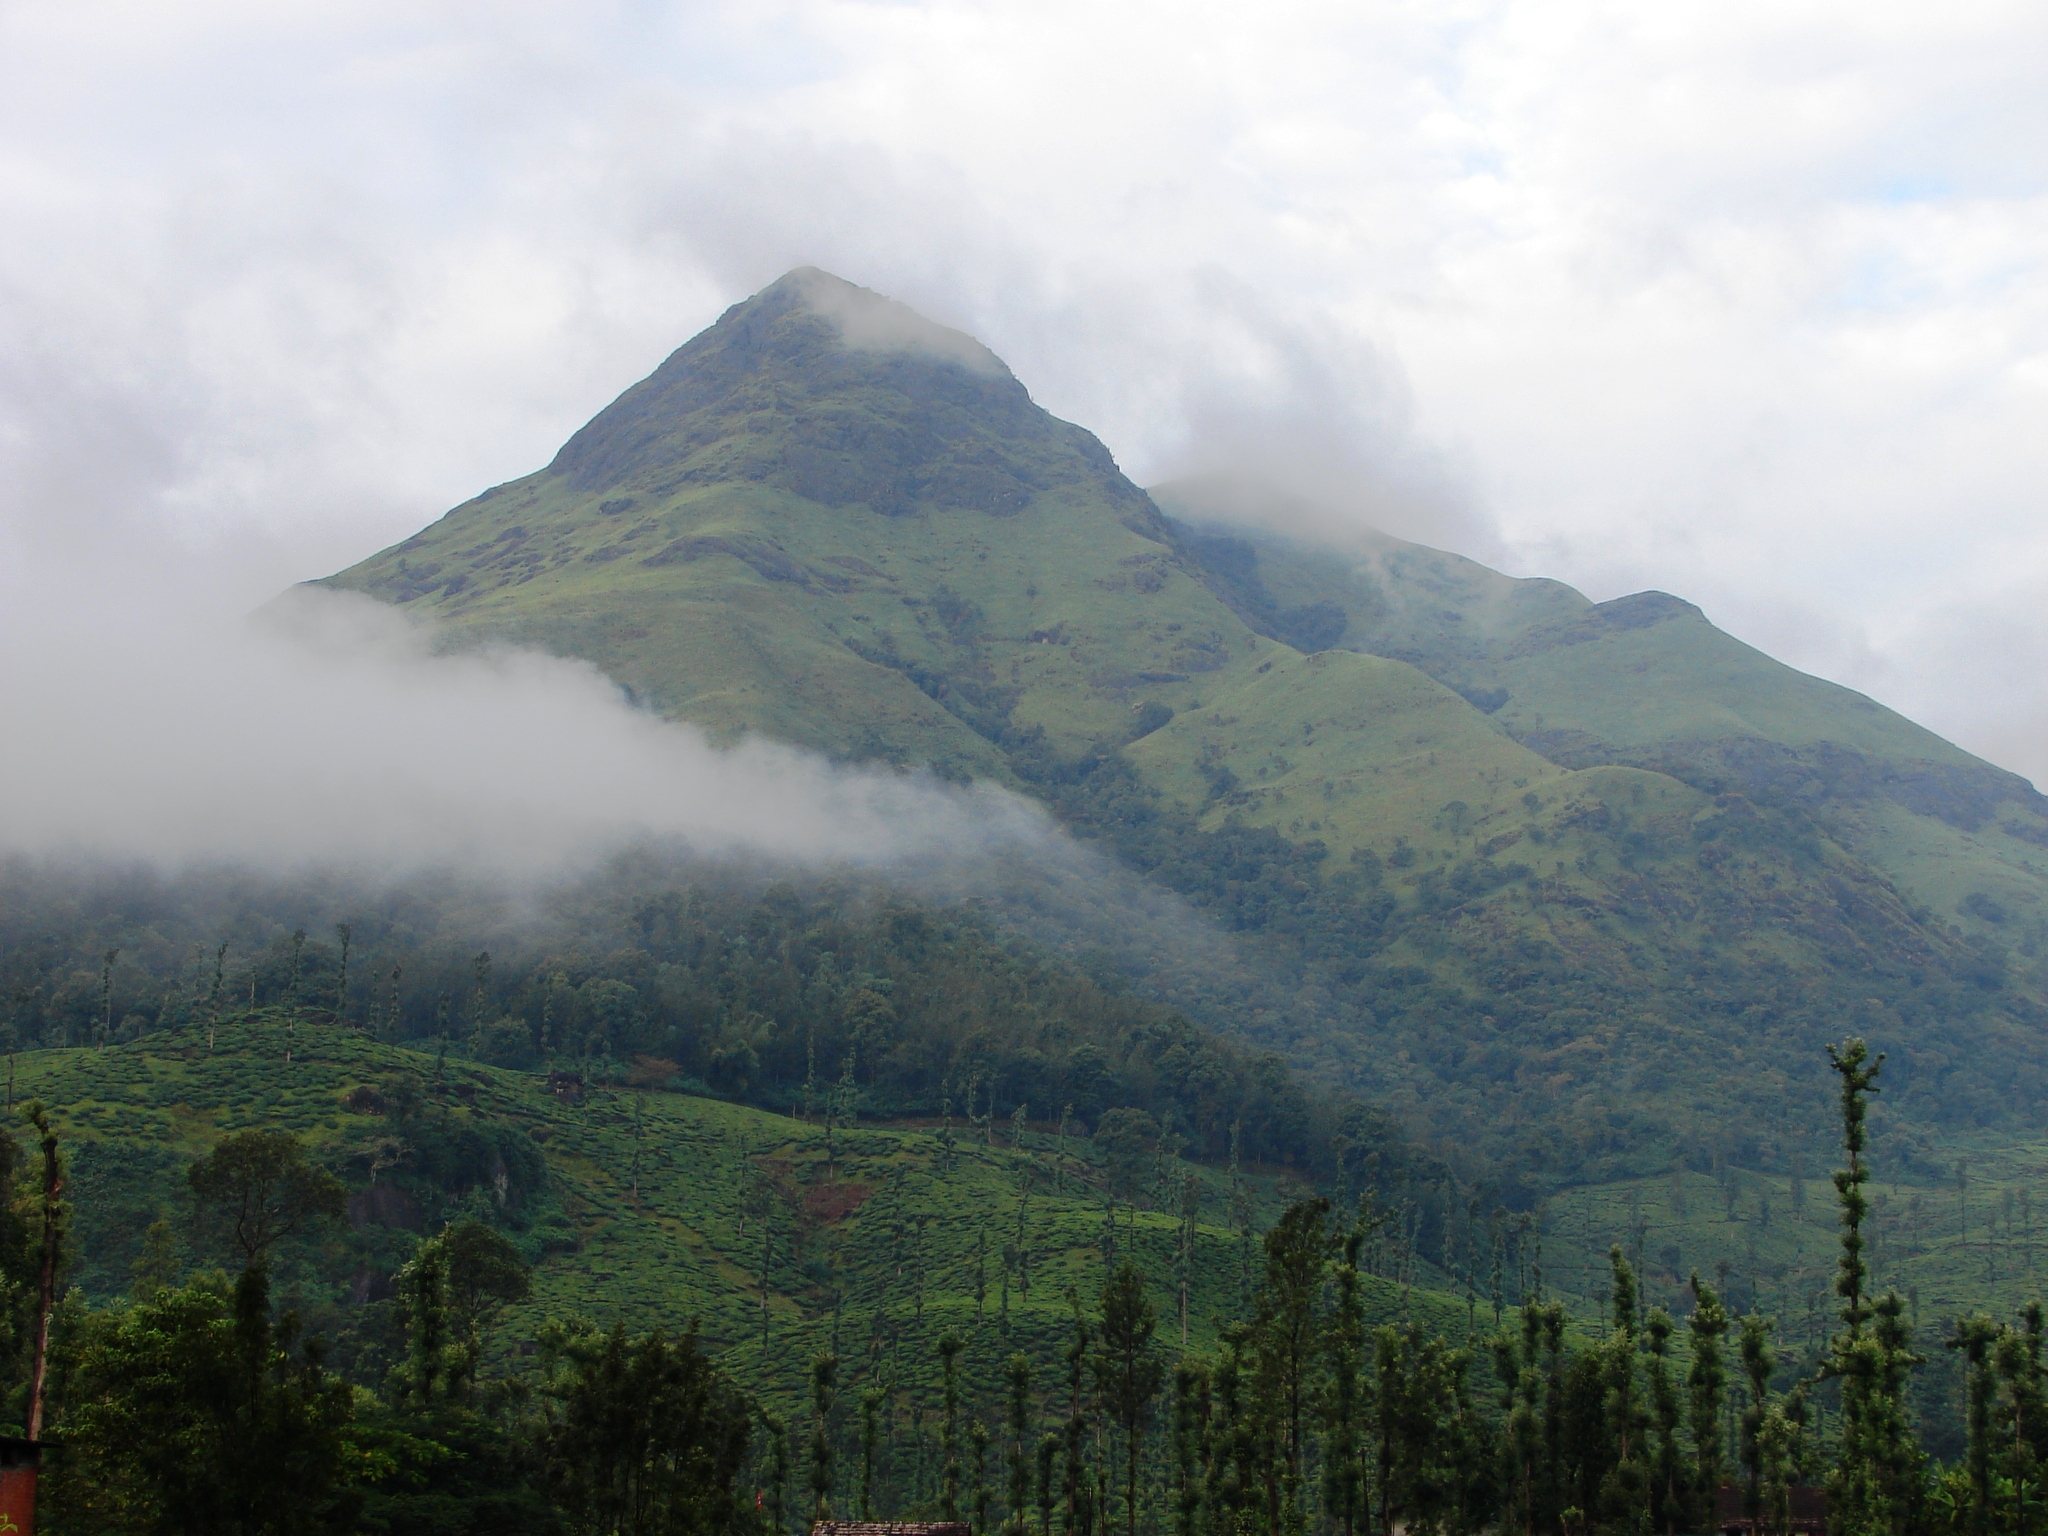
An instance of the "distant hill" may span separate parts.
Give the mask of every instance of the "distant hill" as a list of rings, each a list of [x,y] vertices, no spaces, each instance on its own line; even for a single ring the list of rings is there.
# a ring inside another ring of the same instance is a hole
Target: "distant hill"
[[[1596,605],[1557,582],[1515,581],[1462,558],[1369,533],[1319,548],[1248,530],[1258,499],[1221,507],[1198,486],[1141,492],[1088,432],[1050,417],[978,343],[826,274],[803,269],[736,306],[576,434],[547,468],[469,501],[420,533],[328,580],[433,616],[457,643],[506,638],[593,660],[649,706],[725,737],[761,732],[836,756],[995,780],[1044,799],[1071,828],[1199,905],[1239,942],[1236,979],[1148,974],[1154,992],[1393,1109],[1414,1132],[1545,1185],[1726,1161],[1783,1170],[1829,1136],[1820,1045],[1854,1030],[1893,1053],[1887,1079],[1903,1158],[1930,1174],[1955,1127],[2035,1123],[2048,1061],[2039,953],[2048,925],[2048,806],[2030,787],[1857,695],[1780,665],[1718,631],[1682,600],[1651,592]]]
[[[1562,767],[1626,766],[1652,769],[1698,788],[1810,814],[1829,835],[1883,872],[1942,923],[2036,947],[2048,931],[2048,801],[2021,777],[1986,763],[1861,694],[1789,668],[1715,628],[1695,606],[1661,592],[1644,592],[1597,605],[1558,581],[1510,579],[1469,560],[1362,529],[1345,544],[1309,545],[1260,530],[1260,506],[1282,498],[1247,487],[1186,484],[1155,489],[1157,503],[1182,520],[1181,542],[1251,625],[1286,638],[1289,627],[1317,626],[1309,649],[1340,648],[1405,661],[1456,691],[1520,742]]]

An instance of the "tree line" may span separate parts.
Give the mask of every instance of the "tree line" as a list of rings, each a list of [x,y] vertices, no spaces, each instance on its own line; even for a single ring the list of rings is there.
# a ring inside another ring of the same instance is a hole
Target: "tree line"
[[[957,1518],[992,1536],[1279,1536],[1411,1532],[1677,1533],[1709,1528],[1720,1500],[1768,1531],[1787,1531],[1804,1484],[1828,1491],[1831,1530],[1851,1536],[2048,1531],[2038,1489],[2048,1442],[2037,1304],[2009,1324],[1968,1316],[1943,1341],[1966,1365],[1966,1454],[1943,1466],[1923,1451],[1905,1389],[1921,1358],[1902,1298],[1876,1287],[1865,1256],[1868,1106],[1884,1061],[1855,1039],[1831,1050],[1842,1136],[1837,1324],[1817,1371],[1785,1380],[1767,1316],[1732,1313],[1697,1274],[1682,1319],[1641,1303],[1633,1267],[1616,1248],[1604,1334],[1539,1292],[1462,1335],[1376,1314],[1367,1254],[1394,1218],[1369,1189],[1347,1210],[1321,1195],[1295,1202],[1258,1238],[1256,1284],[1213,1350],[1179,1346],[1154,1305],[1162,1281],[1128,1258],[1105,1266],[1097,1293],[1068,1292],[1065,1332],[1054,1355],[1002,1354],[953,1326],[896,1376],[819,1353],[802,1397],[755,1390],[687,1324],[635,1337],[582,1320],[546,1319],[522,1342],[500,1337],[505,1309],[530,1295],[529,1269],[502,1232],[465,1217],[422,1239],[396,1276],[402,1350],[377,1376],[351,1380],[273,1292],[280,1249],[339,1216],[346,1190],[287,1133],[261,1128],[226,1136],[188,1170],[194,1217],[221,1264],[181,1274],[165,1229],[145,1241],[126,1301],[95,1308],[56,1286],[66,1243],[63,1156],[40,1104],[27,1108],[38,1155],[0,1139],[0,1164],[16,1194],[0,1221],[10,1408],[23,1430],[62,1441],[46,1480],[46,1528],[54,1532],[373,1532],[782,1533],[819,1518]]]
[[[1339,1159],[1428,1164],[1385,1117],[1355,1100],[1312,1091],[1271,1051],[1255,1049],[1142,996],[1104,955],[1063,956],[1004,933],[975,902],[938,906],[849,884],[669,883],[626,873],[556,893],[543,916],[475,912],[476,893],[420,886],[348,896],[350,916],[321,926],[290,915],[339,904],[334,892],[229,881],[217,891],[141,873],[68,903],[31,884],[0,911],[0,1049],[100,1044],[171,1030],[205,1032],[222,1018],[272,1005],[327,1015],[385,1041],[452,1051],[507,1068],[569,1070],[590,1081],[655,1083],[810,1117],[829,1097],[853,1118],[1071,1116],[1084,1129],[1112,1108],[1140,1109],[1200,1159],[1222,1161],[1235,1140],[1242,1157],[1327,1174]]]

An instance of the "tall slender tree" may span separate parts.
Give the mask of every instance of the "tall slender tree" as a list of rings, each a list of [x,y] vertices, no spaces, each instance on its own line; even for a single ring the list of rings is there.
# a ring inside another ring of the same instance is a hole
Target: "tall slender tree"
[[[861,1464],[859,1502],[859,1518],[864,1522],[873,1521],[876,1465],[880,1443],[881,1413],[887,1401],[888,1391],[886,1385],[874,1385],[863,1390],[861,1398]]]
[[[836,1393],[838,1358],[830,1352],[820,1352],[813,1361],[811,1373],[813,1424],[809,1455],[809,1478],[812,1495],[812,1520],[823,1521],[831,1519],[834,1484],[834,1453],[831,1419]]]
[[[2023,1310],[2021,1328],[2001,1328],[1991,1361],[2005,1395],[1995,1430],[2006,1480],[2014,1489],[2043,1487],[2043,1462],[2048,1459],[2048,1401],[2044,1401],[2043,1344],[2043,1307],[2032,1302]]]
[[[61,1201],[65,1181],[58,1137],[40,1100],[26,1106],[25,1115],[37,1133],[42,1162],[40,1201],[40,1251],[38,1269],[38,1297],[31,1353],[31,1368],[26,1428],[29,1441],[39,1441],[43,1431],[52,1321],[56,1300],[56,1282],[62,1259],[62,1244],[66,1214]]]
[[[209,996],[207,1049],[210,1056],[214,1050],[224,981],[224,963],[230,940],[224,938],[216,949],[213,977]]]
[[[1072,1327],[1064,1358],[1068,1368],[1068,1414],[1064,1429],[1063,1499],[1065,1536],[1093,1536],[1092,1481],[1086,1459],[1086,1387],[1091,1359],[1091,1331],[1083,1313],[1078,1293],[1070,1290],[1069,1297],[1072,1313]]]
[[[121,952],[119,946],[107,950],[103,958],[102,985],[102,1018],[100,1030],[100,1043],[102,1048],[111,1043],[112,1027],[111,973],[115,961]]]
[[[385,1038],[394,1043],[400,1038],[401,1016],[400,986],[404,968],[402,964],[394,964],[389,979],[388,1005],[384,1024]]]
[[[1136,1536],[1140,1516],[1139,1465],[1155,1402],[1164,1383],[1164,1371],[1153,1340],[1157,1314],[1146,1294],[1143,1272],[1127,1258],[1107,1281],[1102,1295],[1100,1329],[1101,1347],[1096,1360],[1097,1393],[1122,1437],[1125,1463],[1124,1498],[1127,1536]]]
[[[1031,1401],[1031,1371],[1029,1358],[1020,1352],[1012,1354],[1007,1367],[1007,1423],[1009,1442],[1006,1453],[1008,1514],[1005,1528],[1015,1536],[1021,1536],[1027,1530],[1031,1488],[1031,1454],[1026,1442],[1030,1431]]]
[[[1650,1311],[1644,1328],[1649,1357],[1650,1410],[1655,1439],[1651,1455],[1652,1484],[1650,1505],[1652,1526],[1671,1536],[1688,1521],[1687,1474],[1680,1438],[1682,1408],[1670,1371],[1670,1347],[1674,1329],[1673,1321],[1661,1306]]]
[[[991,1437],[987,1426],[978,1414],[969,1420],[968,1436],[972,1460],[972,1490],[970,1503],[971,1523],[978,1536],[989,1536],[988,1518],[991,1495],[988,1479],[988,1449]]]
[[[1208,1376],[1200,1363],[1183,1356],[1174,1371],[1173,1460],[1174,1497],[1173,1501],[1174,1529],[1178,1536],[1198,1536],[1204,1511],[1204,1483],[1202,1463],[1208,1427]]]
[[[1305,1503],[1304,1475],[1308,1452],[1307,1435],[1326,1318],[1322,1291],[1335,1242],[1328,1228],[1329,1201],[1317,1198],[1292,1205],[1264,1237],[1265,1269],[1254,1303],[1251,1326],[1256,1345],[1258,1395],[1275,1426],[1277,1460],[1270,1488],[1276,1523],[1291,1529],[1302,1520]]]
[[[1612,1293],[1612,1330],[1604,1348],[1603,1369],[1609,1449],[1606,1474],[1600,1482],[1599,1499],[1605,1523],[1618,1532],[1637,1532],[1648,1526],[1650,1477],[1644,1453],[1648,1417],[1640,1400],[1637,1291],[1634,1271],[1617,1244],[1609,1252]]]
[[[1049,1430],[1041,1435],[1036,1450],[1036,1499],[1039,1516],[1039,1536],[1051,1536],[1053,1509],[1057,1500],[1055,1472],[1060,1453],[1061,1441],[1057,1433]]]
[[[1724,1477],[1725,1453],[1721,1424],[1727,1384],[1722,1342],[1730,1321],[1716,1291],[1694,1270],[1689,1281],[1695,1300],[1688,1322],[1692,1355],[1687,1381],[1694,1455],[1692,1520],[1699,1523],[1709,1517]]]
[[[763,1410],[760,1414],[766,1460],[765,1512],[769,1531],[780,1536],[787,1530],[787,1496],[789,1473],[789,1434],[786,1424],[773,1413]]]
[[[1841,1210],[1841,1251],[1836,1284],[1843,1327],[1830,1341],[1821,1374],[1841,1382],[1840,1444],[1830,1485],[1832,1523],[1841,1536],[1899,1536],[1915,1527],[1920,1511],[1920,1455],[1911,1426],[1905,1393],[1910,1373],[1921,1361],[1912,1353],[1904,1300],[1893,1290],[1872,1301],[1863,1227],[1869,1209],[1864,1187],[1871,1175],[1865,1161],[1867,1100],[1876,1093],[1885,1055],[1871,1056],[1863,1039],[1851,1039],[1827,1051],[1839,1081],[1839,1101],[1846,1166],[1833,1175]]]
[[[1755,1522],[1763,1517],[1764,1447],[1762,1437],[1767,1411],[1772,1407],[1770,1385],[1777,1357],[1769,1342],[1770,1320],[1752,1312],[1740,1319],[1739,1351],[1747,1397],[1739,1421],[1740,1457],[1745,1473],[1744,1516]]]
[[[340,949],[335,1010],[335,1023],[345,1025],[347,1020],[349,979],[349,968],[352,944],[352,925],[346,922],[335,924],[335,930],[340,942]]]
[[[962,1469],[959,1454],[959,1357],[966,1344],[957,1332],[949,1330],[940,1337],[937,1345],[941,1366],[943,1403],[941,1507],[946,1521],[957,1521],[960,1517],[960,1489]]]
[[[1359,1217],[1343,1235],[1339,1260],[1335,1268],[1335,1297],[1326,1338],[1328,1381],[1324,1399],[1323,1506],[1344,1536],[1353,1536],[1365,1515],[1364,1400],[1367,1337],[1359,1268],[1360,1250],[1372,1230],[1368,1223],[1367,1195],[1361,1197]]]

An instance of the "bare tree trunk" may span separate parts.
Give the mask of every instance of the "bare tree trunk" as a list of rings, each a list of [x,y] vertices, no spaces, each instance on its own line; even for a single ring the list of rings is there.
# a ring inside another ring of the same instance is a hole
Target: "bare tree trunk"
[[[38,1441],[42,1433],[49,1339],[60,1240],[58,1200],[63,1187],[58,1152],[58,1140],[40,1106],[32,1114],[36,1128],[42,1132],[41,1145],[44,1160],[43,1235],[37,1326],[35,1338],[27,1431],[28,1440]]]

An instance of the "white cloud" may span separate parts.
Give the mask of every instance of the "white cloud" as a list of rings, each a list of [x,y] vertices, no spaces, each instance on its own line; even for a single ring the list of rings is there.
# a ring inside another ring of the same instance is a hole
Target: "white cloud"
[[[234,581],[239,598],[347,563],[488,484],[537,467],[580,422],[730,302],[794,265],[816,263],[986,341],[1051,408],[1093,427],[1146,479],[1237,449],[1413,531],[1608,595],[1646,585],[1685,593],[1739,634],[1890,701],[2006,764],[2048,778],[2048,669],[2033,617],[2047,593],[2048,174],[2038,161],[2048,110],[2036,78],[2048,17],[2037,5],[1426,0],[1422,4],[734,3],[631,5],[64,5],[37,0],[0,10],[0,498],[0,558],[20,563],[141,536]]]
[[[170,866],[225,860],[285,871],[312,864],[381,874],[453,866],[508,877],[542,877],[589,867],[636,841],[680,841],[702,855],[750,854],[825,865],[964,865],[992,852],[1031,852],[1056,840],[1037,806],[995,789],[955,790],[925,779],[839,768],[771,742],[715,750],[698,731],[637,711],[593,667],[528,651],[436,654],[429,635],[392,608],[353,595],[295,591],[253,620],[231,612],[208,617],[145,591],[77,586],[62,609],[14,602],[0,620],[0,647],[17,662],[0,675],[0,851],[153,859]]]
[[[803,268],[800,280],[806,306],[833,322],[842,343],[857,351],[918,354],[958,365],[978,374],[1000,376],[1008,373],[1003,364],[985,346],[964,333],[937,324],[906,305],[813,268]]]

